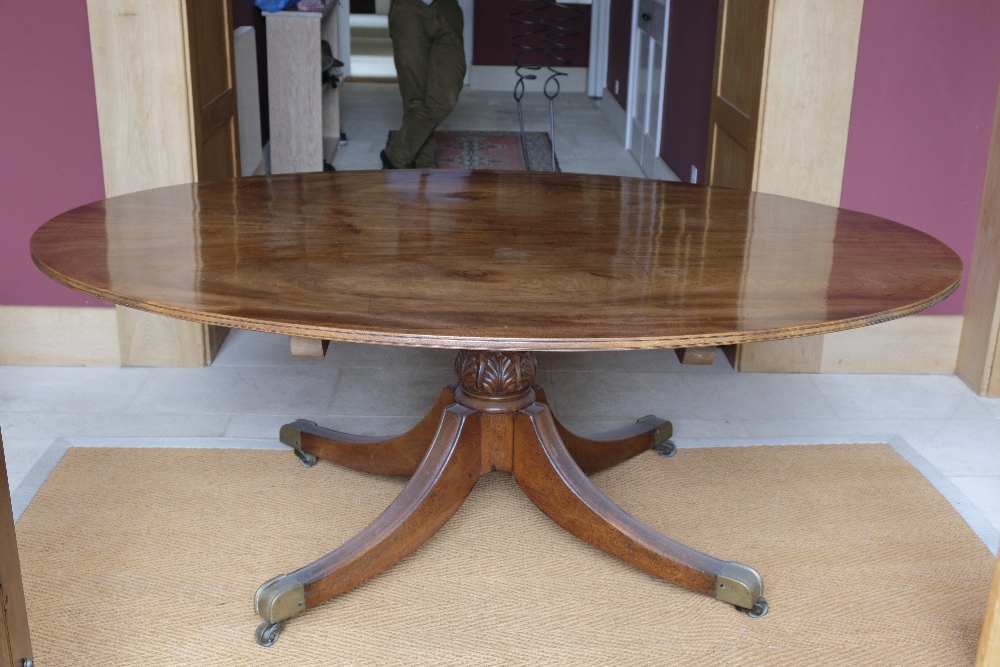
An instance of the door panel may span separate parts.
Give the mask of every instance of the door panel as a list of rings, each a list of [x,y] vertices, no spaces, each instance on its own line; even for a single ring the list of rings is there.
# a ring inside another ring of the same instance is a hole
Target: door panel
[[[237,129],[237,102],[236,98],[231,5],[229,0],[187,0],[187,21],[191,63],[192,95],[198,180],[237,177],[240,172]]]
[[[634,98],[630,113],[631,137],[629,148],[647,176],[653,173],[660,143],[662,108],[662,95],[665,73],[665,31],[668,3],[663,0],[640,0],[635,25],[633,29],[633,38],[636,42],[636,60],[632,66],[635,73],[633,81]]]
[[[738,187],[728,184],[738,184],[749,183],[752,175],[748,170],[753,161],[746,148],[730,135],[723,130],[721,126],[717,125],[713,128],[712,142],[713,152],[710,156],[710,162],[713,166],[713,170],[711,184],[716,185],[721,185],[729,187]]]
[[[757,151],[757,139],[760,117],[760,99],[763,81],[763,69],[772,0],[719,0],[719,6],[710,136],[708,184],[747,189],[753,189]]]

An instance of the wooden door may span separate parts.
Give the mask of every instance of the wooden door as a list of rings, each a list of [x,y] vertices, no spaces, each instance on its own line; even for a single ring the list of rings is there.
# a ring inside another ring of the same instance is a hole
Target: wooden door
[[[236,91],[233,46],[234,35],[230,0],[186,0],[188,37],[189,41],[191,88],[197,180],[238,177],[240,173]]]
[[[191,98],[194,132],[196,180],[226,179],[241,176],[239,144],[233,25],[231,0],[186,0],[187,23],[190,59]],[[205,326],[204,331],[207,356],[210,361],[219,350],[229,330],[219,326]]]
[[[633,79],[631,88],[633,97],[630,113],[630,149],[646,175],[653,174],[659,147],[663,101],[663,90],[665,79],[665,34],[668,4],[663,0],[639,0],[633,32],[633,40],[636,45],[635,56],[632,65]]]
[[[718,22],[709,139],[708,164],[708,184],[754,190],[760,119],[760,104],[763,85],[764,63],[772,0],[719,0]]]
[[[231,10],[227,0],[172,0],[168,2],[139,2],[135,0],[87,0],[106,197],[147,189],[239,174]],[[202,366],[210,362],[223,337],[223,330],[119,307],[117,313],[121,363],[125,366]]]
[[[22,667],[32,654],[23,589],[7,473],[2,445],[2,435],[0,435],[0,598],[3,602],[0,606],[0,667]]]

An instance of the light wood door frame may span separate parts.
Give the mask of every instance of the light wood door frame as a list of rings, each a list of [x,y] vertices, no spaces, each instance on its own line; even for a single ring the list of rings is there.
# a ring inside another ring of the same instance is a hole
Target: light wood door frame
[[[824,0],[720,0],[719,23],[714,91],[725,93],[728,61],[730,84],[743,101],[728,105],[743,137],[730,139],[732,155],[724,170],[718,159],[724,152],[717,142],[726,109],[714,98],[712,135],[716,143],[709,146],[709,184],[743,188],[837,206],[840,202],[863,5],[863,0],[842,0],[834,4]],[[735,356],[740,371],[781,372],[820,372],[823,368],[826,336],[811,336],[792,340],[742,345]],[[740,57],[726,58],[726,29],[734,29],[732,44],[752,46],[753,61],[740,63]],[[756,34],[739,34],[751,11]],[[743,85],[751,78],[755,85]],[[753,64],[759,59],[760,70]]]
[[[133,0],[87,0],[88,14],[106,198],[135,191],[196,181],[201,167],[198,154],[198,123],[208,129],[213,126],[198,120],[195,113],[188,9],[190,0],[164,0],[138,3]],[[118,335],[121,363],[126,366],[203,366],[210,363],[225,334],[206,325],[167,318],[117,306]]]
[[[995,111],[990,147],[967,293],[963,310],[963,324],[956,373],[968,386],[981,395],[1000,397],[1000,90]]]
[[[0,606],[0,667],[22,667],[32,654],[24,592],[15,532],[15,528],[1,434],[0,435],[0,598],[3,602]]]

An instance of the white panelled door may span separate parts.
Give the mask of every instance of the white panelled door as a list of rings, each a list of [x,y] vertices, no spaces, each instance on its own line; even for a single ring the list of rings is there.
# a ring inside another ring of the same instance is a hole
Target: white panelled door
[[[646,175],[653,175],[659,150],[666,60],[666,31],[669,0],[637,0],[633,30],[633,46],[632,50],[628,146]]]

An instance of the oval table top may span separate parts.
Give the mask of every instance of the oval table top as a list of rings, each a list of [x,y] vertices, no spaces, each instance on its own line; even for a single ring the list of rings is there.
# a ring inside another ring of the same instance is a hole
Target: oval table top
[[[963,264],[953,251],[926,234],[882,218],[772,195],[640,179],[560,173],[391,170],[282,175],[180,185],[134,193],[78,207],[42,225],[30,240],[33,260],[48,276],[76,290],[128,307],[198,322],[312,338],[411,346],[504,350],[595,350],[703,346],[768,340],[850,329],[911,314],[946,298],[959,284]]]

